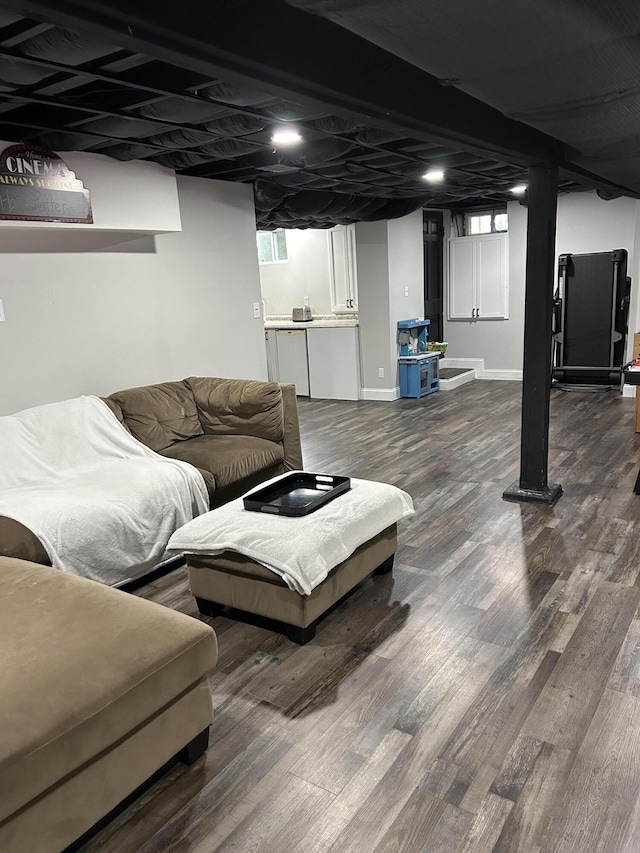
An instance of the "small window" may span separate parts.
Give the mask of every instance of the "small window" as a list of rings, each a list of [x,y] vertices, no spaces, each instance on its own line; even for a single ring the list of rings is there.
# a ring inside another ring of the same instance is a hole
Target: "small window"
[[[287,261],[288,259],[286,239],[286,234],[284,230],[278,230],[276,231],[263,231],[257,232],[257,243],[259,262],[260,264]]]
[[[466,214],[465,218],[466,230],[467,235],[489,234],[495,232],[506,232],[508,229],[508,216],[506,211],[502,210],[498,211],[485,211],[471,214],[471,213]]]
[[[469,217],[469,233],[472,235],[478,234],[491,233],[492,229],[492,218],[491,214],[484,214],[480,215],[474,215]]]
[[[497,232],[506,232],[508,229],[508,216],[506,212],[494,214],[494,230]]]

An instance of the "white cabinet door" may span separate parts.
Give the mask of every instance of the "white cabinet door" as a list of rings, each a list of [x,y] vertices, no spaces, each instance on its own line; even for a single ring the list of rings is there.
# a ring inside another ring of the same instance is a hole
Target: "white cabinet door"
[[[308,328],[307,333],[310,388],[311,397],[325,399],[358,400],[360,396],[359,340],[357,327],[329,327],[325,328]]]
[[[327,232],[328,236],[330,280],[332,311],[336,314],[357,311],[357,287],[355,245],[355,225],[337,226]]]
[[[277,329],[277,354],[279,369],[279,382],[287,384],[294,384],[296,389],[296,396],[309,396],[309,382],[306,333],[304,330],[291,330]]]
[[[449,245],[448,296],[448,319],[508,319],[508,237],[506,233],[471,236],[451,239]]]
[[[477,237],[476,255],[477,259],[476,270],[476,319],[508,319],[507,282],[507,234],[491,234]]]
[[[347,250],[348,288],[348,305],[352,311],[358,309],[358,290],[357,275],[356,252],[356,238],[355,225],[348,225],[346,228]]]
[[[475,274],[476,246],[474,237],[463,237],[450,240],[449,265],[449,297],[448,301],[449,311],[449,319],[471,319],[475,311]]]
[[[267,357],[267,372],[268,380],[274,382],[280,382],[277,349],[277,337],[275,329],[267,329],[265,332],[265,337]]]

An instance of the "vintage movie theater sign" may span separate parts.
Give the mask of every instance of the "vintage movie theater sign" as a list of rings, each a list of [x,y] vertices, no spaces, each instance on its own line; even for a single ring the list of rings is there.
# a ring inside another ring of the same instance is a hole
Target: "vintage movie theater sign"
[[[57,154],[40,147],[25,145],[13,145],[0,153],[0,220],[22,220],[48,222],[83,223],[93,223],[89,191]]]

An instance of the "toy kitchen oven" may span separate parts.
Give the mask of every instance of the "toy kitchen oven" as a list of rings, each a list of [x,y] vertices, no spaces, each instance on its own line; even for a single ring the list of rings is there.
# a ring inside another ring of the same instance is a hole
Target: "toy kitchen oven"
[[[397,339],[400,349],[398,361],[399,365],[400,391],[401,397],[409,397],[418,398],[439,390],[439,366],[440,352],[427,352],[427,331],[430,321],[423,319],[416,318],[398,321]]]

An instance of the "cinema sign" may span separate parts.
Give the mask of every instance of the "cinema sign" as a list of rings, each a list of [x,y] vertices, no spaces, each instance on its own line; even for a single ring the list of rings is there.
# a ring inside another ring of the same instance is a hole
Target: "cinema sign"
[[[91,224],[93,221],[89,191],[58,155],[43,148],[27,145],[12,145],[0,154],[0,220],[15,220]]]

